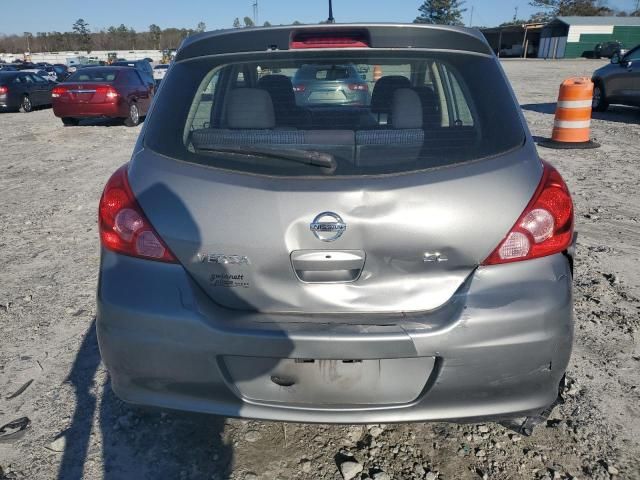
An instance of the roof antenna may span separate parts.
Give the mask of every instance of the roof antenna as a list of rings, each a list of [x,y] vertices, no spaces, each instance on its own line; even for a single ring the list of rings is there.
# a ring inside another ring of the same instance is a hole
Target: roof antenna
[[[327,20],[328,25],[329,24],[333,24],[335,23],[335,19],[333,15],[332,2],[332,0],[329,0],[329,16]]]

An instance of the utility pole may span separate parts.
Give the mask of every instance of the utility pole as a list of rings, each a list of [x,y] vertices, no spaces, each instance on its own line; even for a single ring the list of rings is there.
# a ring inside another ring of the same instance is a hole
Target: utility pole
[[[257,27],[259,25],[258,22],[259,18],[258,17],[258,0],[254,0],[254,3],[252,4],[253,8],[253,17],[254,23]]]
[[[518,13],[519,7],[517,6],[516,5],[513,19],[513,23],[514,22],[516,21],[518,17]]]
[[[473,22],[474,8],[475,8],[473,4],[471,7],[470,14],[469,28],[473,26]]]
[[[333,15],[332,2],[332,0],[329,0],[329,16],[327,20],[327,23],[331,24],[335,23],[335,19]]]

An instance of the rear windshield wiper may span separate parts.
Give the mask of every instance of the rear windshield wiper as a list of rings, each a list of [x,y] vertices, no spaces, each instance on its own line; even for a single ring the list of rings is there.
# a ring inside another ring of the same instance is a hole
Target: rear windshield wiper
[[[214,153],[238,155],[243,155],[255,157],[271,158],[290,161],[298,163],[327,169],[333,172],[336,168],[336,164],[335,157],[331,154],[323,152],[297,149],[283,149],[264,147],[242,147],[218,145],[207,145],[203,146],[193,147],[198,151],[209,153]]]

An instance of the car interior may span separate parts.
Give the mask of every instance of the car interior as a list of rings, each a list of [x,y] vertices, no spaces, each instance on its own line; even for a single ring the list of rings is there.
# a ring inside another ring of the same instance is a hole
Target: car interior
[[[422,62],[405,65],[383,65],[381,69],[391,72],[374,80],[371,74],[366,79],[371,83],[369,105],[297,105],[292,82],[296,69],[288,65],[237,64],[214,70],[203,82],[192,107],[184,139],[191,150],[204,151],[216,146],[233,146],[302,149],[328,153],[334,156],[341,170],[374,168],[383,173],[386,166],[393,170],[400,163],[416,163],[430,157],[454,154],[474,144],[481,134],[472,113],[474,108],[469,95],[464,93],[464,85],[453,70],[436,62]],[[367,72],[372,73],[377,66],[367,65]]]

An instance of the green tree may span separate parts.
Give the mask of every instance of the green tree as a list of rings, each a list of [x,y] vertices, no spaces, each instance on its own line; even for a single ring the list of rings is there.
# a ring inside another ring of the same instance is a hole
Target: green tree
[[[292,22],[292,25],[302,25],[302,23],[300,21],[296,20]]]
[[[234,28],[240,28],[241,26],[240,20],[237,16],[234,20],[233,25]]]
[[[416,23],[454,25],[462,25],[462,14],[467,10],[461,7],[466,3],[462,0],[424,0],[423,4],[418,8],[420,15],[413,21]]]
[[[87,53],[90,53],[92,48],[92,39],[91,34],[89,29],[89,25],[84,19],[80,18],[73,24],[72,28],[75,35],[79,44],[81,49],[87,51]]]
[[[196,31],[197,33],[201,33],[206,31],[206,24],[202,21],[197,24]]]
[[[265,27],[271,27],[272,25],[269,21],[265,21],[263,25]]]
[[[613,10],[608,7],[606,0],[534,0],[530,2],[531,6],[544,9],[538,16],[545,16],[549,18],[557,16],[602,16],[613,15]]]
[[[159,50],[160,49],[160,45],[162,34],[162,30],[159,26],[155,24],[150,24],[149,29],[150,36],[155,48]]]
[[[253,21],[250,17],[246,16],[243,19],[245,27],[254,27],[255,25]]]

